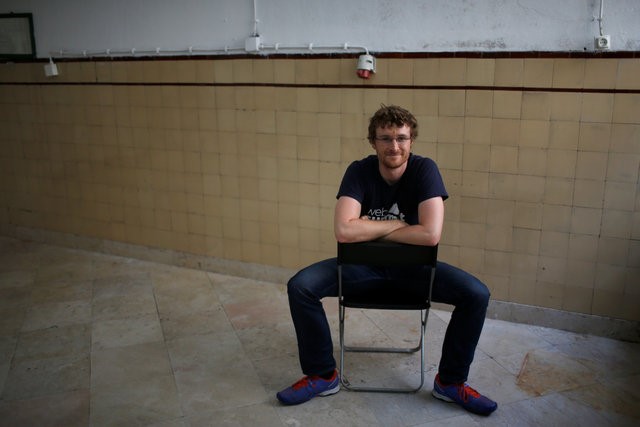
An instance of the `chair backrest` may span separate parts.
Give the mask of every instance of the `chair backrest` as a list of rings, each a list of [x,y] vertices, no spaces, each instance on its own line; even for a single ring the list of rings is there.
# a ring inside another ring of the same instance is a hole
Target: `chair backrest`
[[[430,306],[432,289],[437,259],[438,246],[427,246],[375,241],[348,243],[338,243],[337,259],[338,269],[339,305],[362,308],[413,309],[425,309]],[[423,278],[416,277],[412,279],[398,279],[398,283],[409,280],[424,283],[424,287],[410,287],[410,288],[394,286],[372,289],[365,294],[343,294],[342,266],[352,264],[379,267],[394,267],[429,266],[427,277]]]
[[[337,257],[338,265],[348,264],[367,265],[384,267],[397,266],[422,265],[436,266],[438,246],[429,246],[377,241],[368,241],[370,242],[347,243],[338,243]]]

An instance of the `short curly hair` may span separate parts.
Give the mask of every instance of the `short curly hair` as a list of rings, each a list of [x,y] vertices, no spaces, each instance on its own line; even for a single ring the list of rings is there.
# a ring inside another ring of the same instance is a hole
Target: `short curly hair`
[[[413,141],[418,135],[418,125],[417,120],[413,114],[407,110],[401,107],[393,105],[387,106],[383,104],[373,115],[370,120],[368,130],[368,139],[370,143],[373,143],[376,137],[376,130],[379,128],[385,128],[391,126],[401,127],[407,125],[410,129],[410,136]]]

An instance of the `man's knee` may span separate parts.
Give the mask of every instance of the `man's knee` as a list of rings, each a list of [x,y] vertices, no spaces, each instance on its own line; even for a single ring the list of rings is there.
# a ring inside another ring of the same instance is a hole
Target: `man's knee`
[[[319,294],[322,288],[322,284],[318,276],[313,274],[308,267],[300,271],[292,277],[289,280],[287,284],[287,293],[290,300],[294,299],[314,300],[322,298]]]
[[[478,306],[487,307],[490,299],[491,294],[489,289],[484,283],[477,279],[475,279],[474,287],[473,285],[472,290],[472,297],[474,301]]]
[[[309,266],[297,272],[294,276],[290,278],[287,284],[287,290],[289,297],[301,297],[315,299],[320,299],[329,296],[337,295],[337,275],[335,259],[329,259]]]
[[[297,274],[290,278],[288,282],[287,283],[287,294],[291,297],[300,292],[304,285],[304,280],[301,280],[300,275],[300,273],[297,273]]]

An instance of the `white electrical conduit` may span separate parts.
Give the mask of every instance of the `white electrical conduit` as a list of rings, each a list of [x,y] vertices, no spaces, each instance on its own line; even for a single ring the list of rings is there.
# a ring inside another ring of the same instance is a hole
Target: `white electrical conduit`
[[[603,17],[603,4],[604,0],[600,0],[600,8],[598,21],[599,23],[599,35],[602,36],[603,36],[603,29],[602,25]]]
[[[87,50],[77,51],[64,50],[52,51],[49,56],[52,58],[65,58],[122,57],[163,56],[190,55],[202,55],[225,54],[246,52],[244,47],[217,49],[209,49],[188,47],[190,48],[179,50],[163,49],[159,48],[151,49],[143,49],[139,50],[135,48],[129,50],[115,49],[95,50],[91,51]],[[283,45],[279,43],[271,45],[261,44],[258,54],[262,54],[275,53],[286,50],[308,51],[318,53],[319,51],[329,53],[356,52],[364,52],[369,55],[368,48],[361,46],[350,46],[347,42],[340,46],[317,46],[312,43],[305,45],[298,46],[294,45]]]
[[[126,57],[149,56],[164,56],[187,55],[201,55],[227,53],[234,51],[244,51],[244,48],[232,48],[226,47],[223,49],[206,49],[190,47],[186,49],[176,49],[178,50],[156,48],[154,49],[139,49],[133,48],[129,50],[117,49],[93,50],[94,51],[84,50],[80,51],[60,50],[50,52],[50,56],[60,58],[68,57],[73,58],[83,57],[87,58],[92,57]]]
[[[252,35],[255,37],[259,36],[258,25],[259,21],[257,15],[257,0],[253,0],[253,4],[254,22],[254,30]]]
[[[353,51],[360,52],[364,51],[366,54],[370,54],[367,48],[362,46],[350,46],[347,42],[341,46],[317,46],[312,43],[304,46],[285,45],[278,43],[272,45],[260,44],[260,51],[267,50],[272,50],[276,52],[283,50],[299,50],[306,49],[310,51],[325,51],[334,52],[339,49],[341,49],[344,51]]]

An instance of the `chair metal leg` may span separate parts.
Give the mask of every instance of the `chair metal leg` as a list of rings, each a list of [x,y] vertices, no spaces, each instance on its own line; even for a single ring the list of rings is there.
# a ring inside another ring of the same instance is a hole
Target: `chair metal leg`
[[[421,328],[419,344],[415,347],[409,348],[383,347],[344,346],[344,339],[345,307],[340,304],[339,309],[340,356],[340,371],[341,383],[346,389],[354,391],[380,392],[403,393],[418,392],[424,384],[425,376],[425,340],[426,328],[429,310],[421,310]],[[345,369],[344,358],[345,352],[378,353],[397,353],[408,354],[417,352],[419,350],[420,352],[421,368],[420,366],[421,375],[420,384],[416,387],[398,388],[400,387],[385,387],[355,386],[350,383],[345,374]]]

